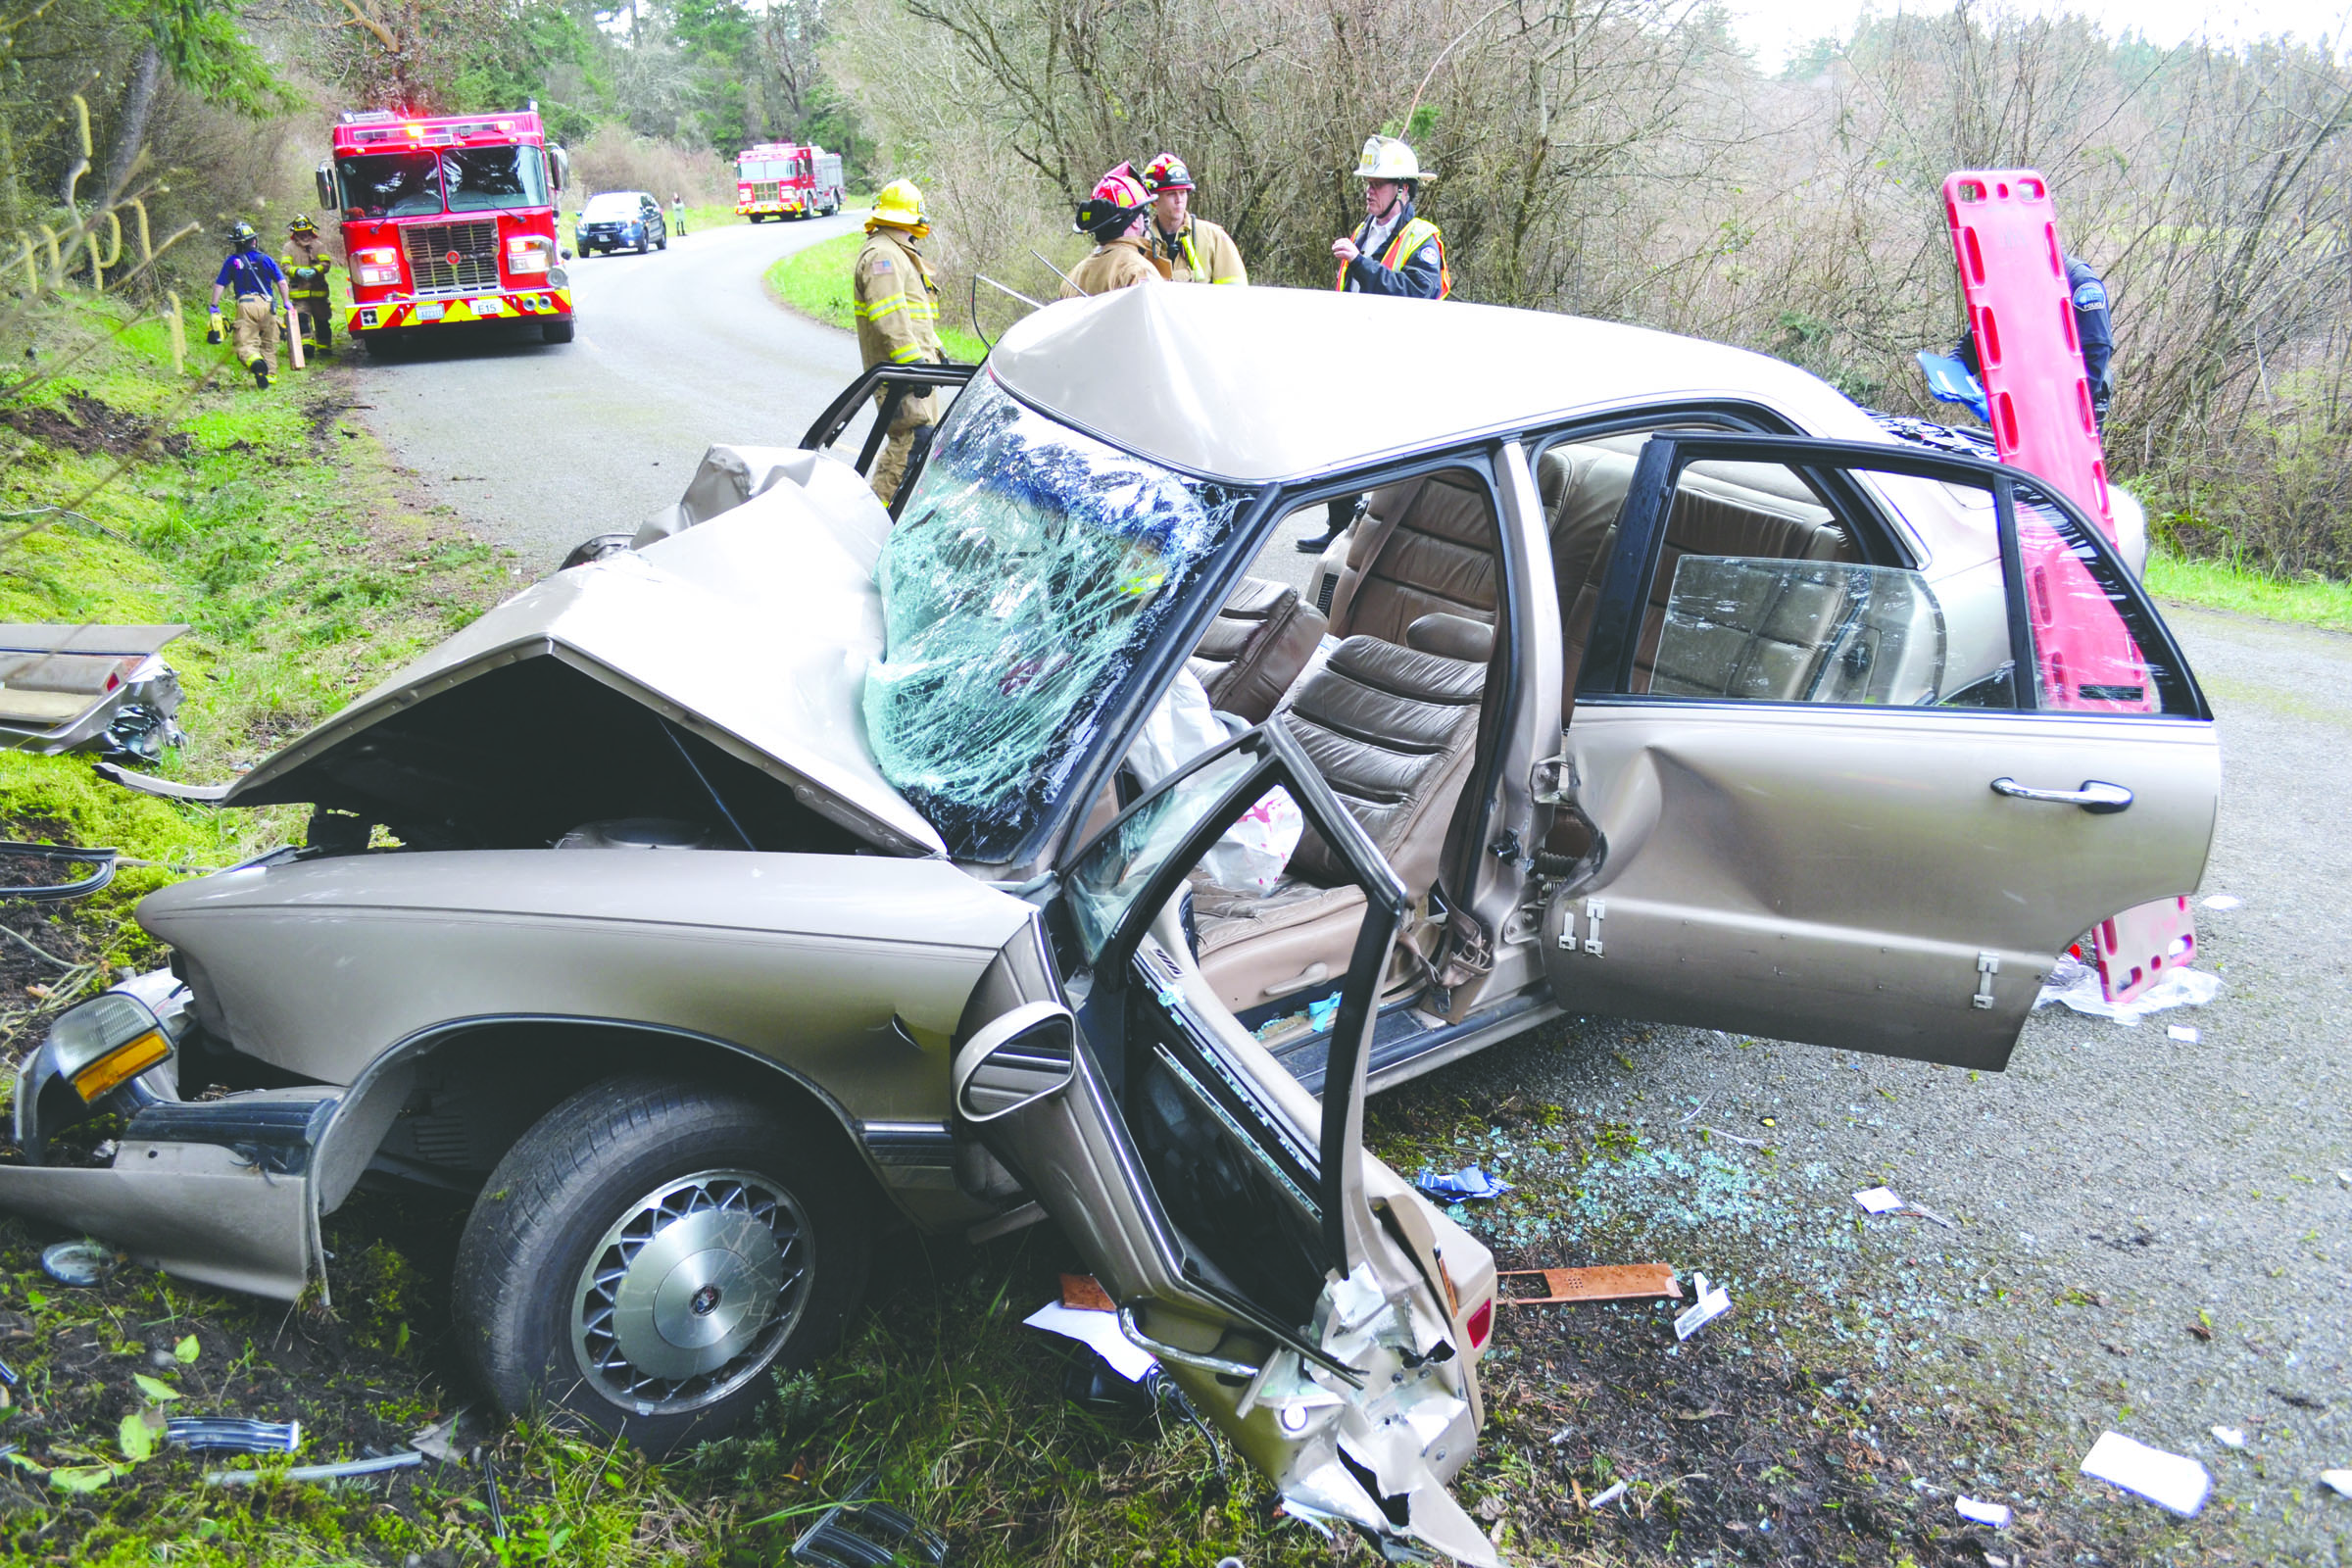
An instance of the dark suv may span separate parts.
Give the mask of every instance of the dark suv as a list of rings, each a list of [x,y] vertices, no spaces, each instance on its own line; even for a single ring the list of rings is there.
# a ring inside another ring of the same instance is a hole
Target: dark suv
[[[642,254],[648,250],[666,249],[667,231],[661,206],[653,195],[643,192],[608,192],[591,197],[575,220],[575,249],[582,255],[631,248]]]

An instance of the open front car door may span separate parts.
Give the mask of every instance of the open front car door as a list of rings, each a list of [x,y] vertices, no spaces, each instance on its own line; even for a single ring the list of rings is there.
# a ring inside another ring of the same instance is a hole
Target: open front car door
[[[953,1071],[957,1132],[984,1144],[1062,1226],[1118,1307],[1121,1327],[1279,1487],[1294,1514],[1356,1528],[1392,1550],[1437,1550],[1465,1563],[1495,1563],[1494,1549],[1445,1490],[1472,1450],[1481,1411],[1473,1363],[1493,1325],[1494,1268],[1487,1250],[1360,1148],[1361,1110],[1377,983],[1407,902],[1399,881],[1288,736],[1262,726],[1208,752],[1139,799],[1067,863],[1044,910],[977,993]],[[1360,920],[1348,973],[1297,1002],[1298,1014],[1246,1028],[1199,973],[1199,922],[1252,898],[1313,899]],[[1276,1062],[1257,1037],[1299,1028],[1329,1035],[1321,1102]],[[1314,882],[1286,874],[1298,842],[1319,840]]]

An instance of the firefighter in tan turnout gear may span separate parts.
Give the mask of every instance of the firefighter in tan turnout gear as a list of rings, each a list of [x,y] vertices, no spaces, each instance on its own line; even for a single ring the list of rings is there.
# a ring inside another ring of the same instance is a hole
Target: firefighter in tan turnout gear
[[[944,363],[945,356],[936,330],[939,289],[914,242],[930,232],[918,187],[904,178],[884,187],[864,227],[867,237],[855,263],[855,318],[864,367]],[[886,507],[893,499],[909,461],[918,432],[937,423],[940,412],[935,391],[904,397],[868,480]],[[889,388],[877,388],[877,405],[887,401]]]
[[[1074,228],[1097,239],[1097,248],[1070,272],[1061,298],[1099,295],[1136,284],[1163,280],[1168,274],[1167,263],[1151,260],[1144,235],[1152,213],[1144,185],[1124,161],[1102,177],[1089,200],[1077,207]]]
[[[1193,216],[1189,207],[1196,188],[1188,167],[1172,153],[1161,153],[1148,165],[1142,180],[1152,206],[1152,220],[1147,231],[1147,255],[1165,265],[1170,281],[1246,285],[1249,277],[1238,248],[1223,227]]]
[[[286,248],[280,267],[286,276],[286,290],[304,344],[313,356],[329,356],[333,354],[329,279],[333,259],[312,219],[300,214],[288,222]]]

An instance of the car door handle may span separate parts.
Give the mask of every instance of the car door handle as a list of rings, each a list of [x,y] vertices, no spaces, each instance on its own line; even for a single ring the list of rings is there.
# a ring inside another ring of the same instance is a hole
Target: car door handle
[[[2042,789],[2025,786],[2008,776],[1991,780],[1991,790],[2006,797],[2046,803],[2072,805],[2093,814],[2113,814],[2127,809],[2135,800],[2132,791],[2120,785],[2094,780],[2085,780],[2075,790]]]

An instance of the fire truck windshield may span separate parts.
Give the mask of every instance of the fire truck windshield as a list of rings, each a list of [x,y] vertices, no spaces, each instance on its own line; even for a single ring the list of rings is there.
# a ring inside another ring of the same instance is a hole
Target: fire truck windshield
[[[513,145],[453,149],[444,156],[449,209],[454,212],[548,205],[541,154],[536,147]]]
[[[393,218],[437,214],[443,211],[436,155],[425,150],[345,157],[338,166],[346,210],[369,218]]]
[[[421,150],[345,157],[338,164],[346,211],[366,218],[397,218],[437,215],[446,210],[459,212],[547,206],[548,198],[543,155],[535,146],[506,145],[452,149],[443,154]]]

